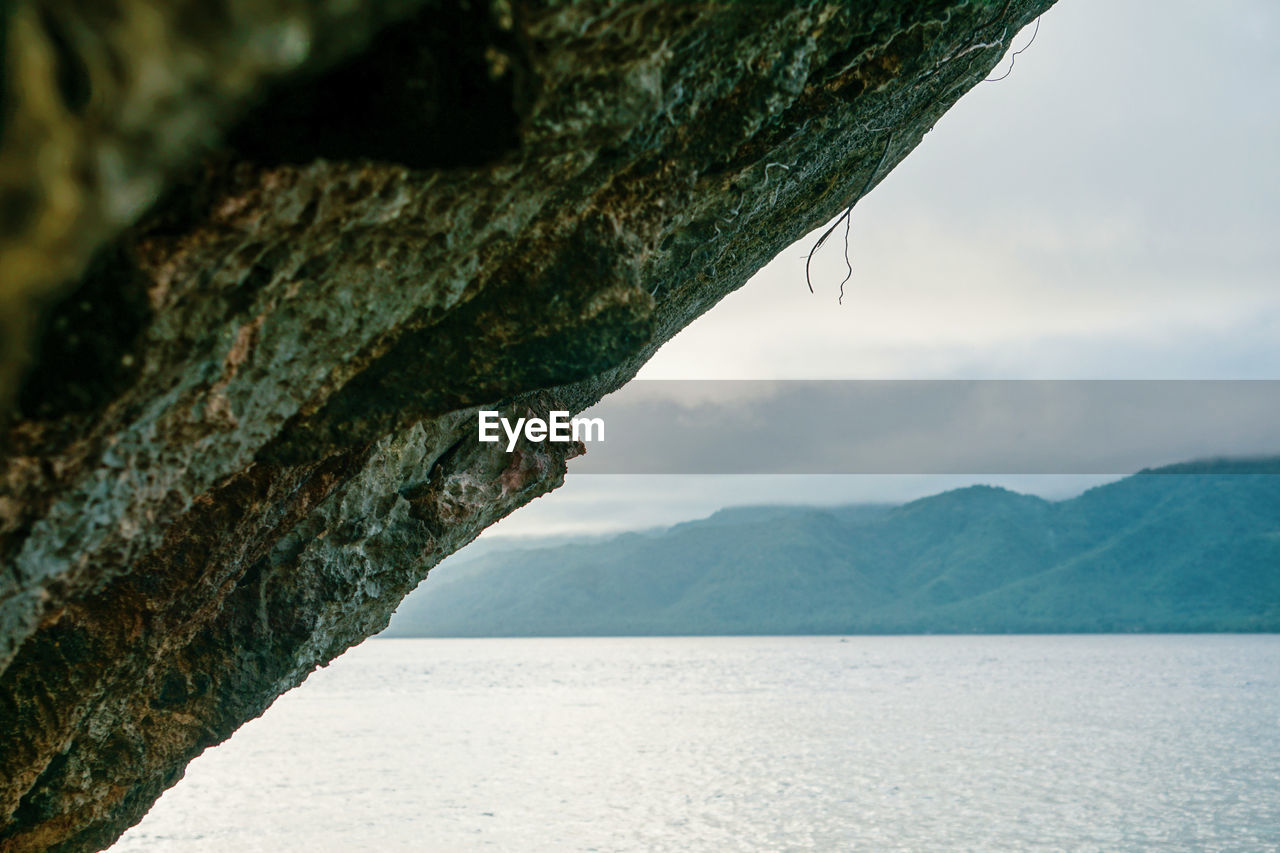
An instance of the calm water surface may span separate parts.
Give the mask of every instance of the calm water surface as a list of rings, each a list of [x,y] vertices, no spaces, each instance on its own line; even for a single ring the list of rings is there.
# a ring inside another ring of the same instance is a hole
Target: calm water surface
[[[735,638],[374,640],[354,649],[199,760],[113,851],[243,852],[254,851],[583,851],[1280,850],[1280,636],[1070,636],[1058,637]]]

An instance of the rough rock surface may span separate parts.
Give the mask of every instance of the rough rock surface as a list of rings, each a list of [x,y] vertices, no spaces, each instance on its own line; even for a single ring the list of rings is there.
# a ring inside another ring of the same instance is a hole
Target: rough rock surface
[[[8,0],[0,5],[0,408],[7,407],[34,337],[36,314],[80,274],[95,249],[151,205],[165,180],[198,149],[214,143],[220,130],[270,82],[324,67],[364,45],[377,28],[414,10],[422,0],[371,0],[362,4],[339,0],[258,0],[236,3],[219,0]]]
[[[498,518],[561,483],[573,445],[522,444],[514,454],[472,441],[477,406],[520,412],[583,408],[630,378],[657,347],[800,236],[835,215],[909,152],[953,101],[987,74],[1015,34],[1052,0],[786,3],[505,0],[465,2],[76,2],[16,3],[1,20],[0,291],[7,344],[0,356],[0,397],[15,391],[0,467],[0,850],[100,850],[140,818],[190,761],[349,646],[377,631],[430,567]],[[30,360],[22,352],[38,315],[48,330]],[[251,93],[279,77],[269,97],[244,114]]]

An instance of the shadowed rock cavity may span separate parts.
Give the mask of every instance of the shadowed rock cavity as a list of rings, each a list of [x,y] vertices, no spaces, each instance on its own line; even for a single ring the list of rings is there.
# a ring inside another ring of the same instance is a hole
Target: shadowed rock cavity
[[[659,346],[799,237],[835,215],[911,150],[946,109],[994,65],[1015,33],[1049,2],[824,3],[505,2],[310,4],[305,15],[288,4],[171,4],[159,30],[133,28],[147,3],[113,0],[110,27],[81,4],[21,4],[8,13],[0,177],[0,267],[11,329],[45,329],[39,347],[8,346],[0,375],[28,377],[12,400],[0,476],[0,851],[101,849],[139,819],[189,762],[346,648],[384,627],[394,606],[434,565],[506,513],[557,486],[579,445],[521,444],[514,453],[473,441],[478,406],[516,416],[584,408],[629,379]],[[160,100],[130,72],[146,63],[170,70],[171,101]],[[39,152],[60,171],[30,168]]]
[[[316,159],[343,160],[365,159],[399,163],[413,169],[443,169],[484,165],[515,149],[519,142],[516,85],[528,73],[508,17],[498,21],[485,5],[476,2],[445,15],[435,4],[378,35],[365,52],[326,72],[283,84],[234,128],[228,138],[238,157],[263,165],[306,164]]]

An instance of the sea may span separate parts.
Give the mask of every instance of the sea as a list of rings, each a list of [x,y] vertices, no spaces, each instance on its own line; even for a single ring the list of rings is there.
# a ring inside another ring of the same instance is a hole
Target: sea
[[[190,765],[186,775],[111,849],[117,853],[248,853],[546,851],[1250,851],[1280,850],[1280,635],[1070,635],[1066,636],[756,637],[515,639],[374,639],[354,648]]]

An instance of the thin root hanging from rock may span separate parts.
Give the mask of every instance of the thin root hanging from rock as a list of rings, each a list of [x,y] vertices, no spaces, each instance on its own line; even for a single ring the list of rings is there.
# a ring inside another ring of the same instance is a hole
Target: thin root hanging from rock
[[[848,243],[849,229],[852,211],[857,202],[868,193],[879,174],[887,158],[892,142],[893,134],[889,131],[880,157],[862,189],[854,198],[843,212],[827,229],[819,238],[807,255],[805,265],[805,277],[810,292],[814,293],[810,269],[813,256],[841,224],[845,224],[845,259],[848,272],[840,284],[840,294],[838,304],[842,304],[845,284],[849,281],[852,275],[852,268],[848,253]]]
[[[1030,48],[1037,36],[1041,18],[1037,16],[1032,35],[1026,45],[1010,54],[1010,64],[1005,73],[997,77],[988,77],[982,82],[995,82],[1003,80],[1010,76],[1016,63],[1016,58]]]
[[[881,157],[862,190],[842,213],[819,238],[806,257],[805,268],[806,282],[811,293],[814,293],[810,267],[814,255],[843,222],[844,228],[844,256],[847,271],[839,286],[838,304],[842,304],[845,286],[851,279],[853,270],[849,256],[849,237],[852,211],[854,206],[870,189],[872,184],[884,165],[892,140],[892,131],[886,138]],[[1011,54],[1009,68],[1000,76],[987,78],[982,82],[995,82],[1006,79],[1012,72],[1018,57],[1032,46],[1038,34],[1041,18],[1037,16],[1031,37],[1025,45]],[[768,177],[768,167],[766,167],[766,184]]]

